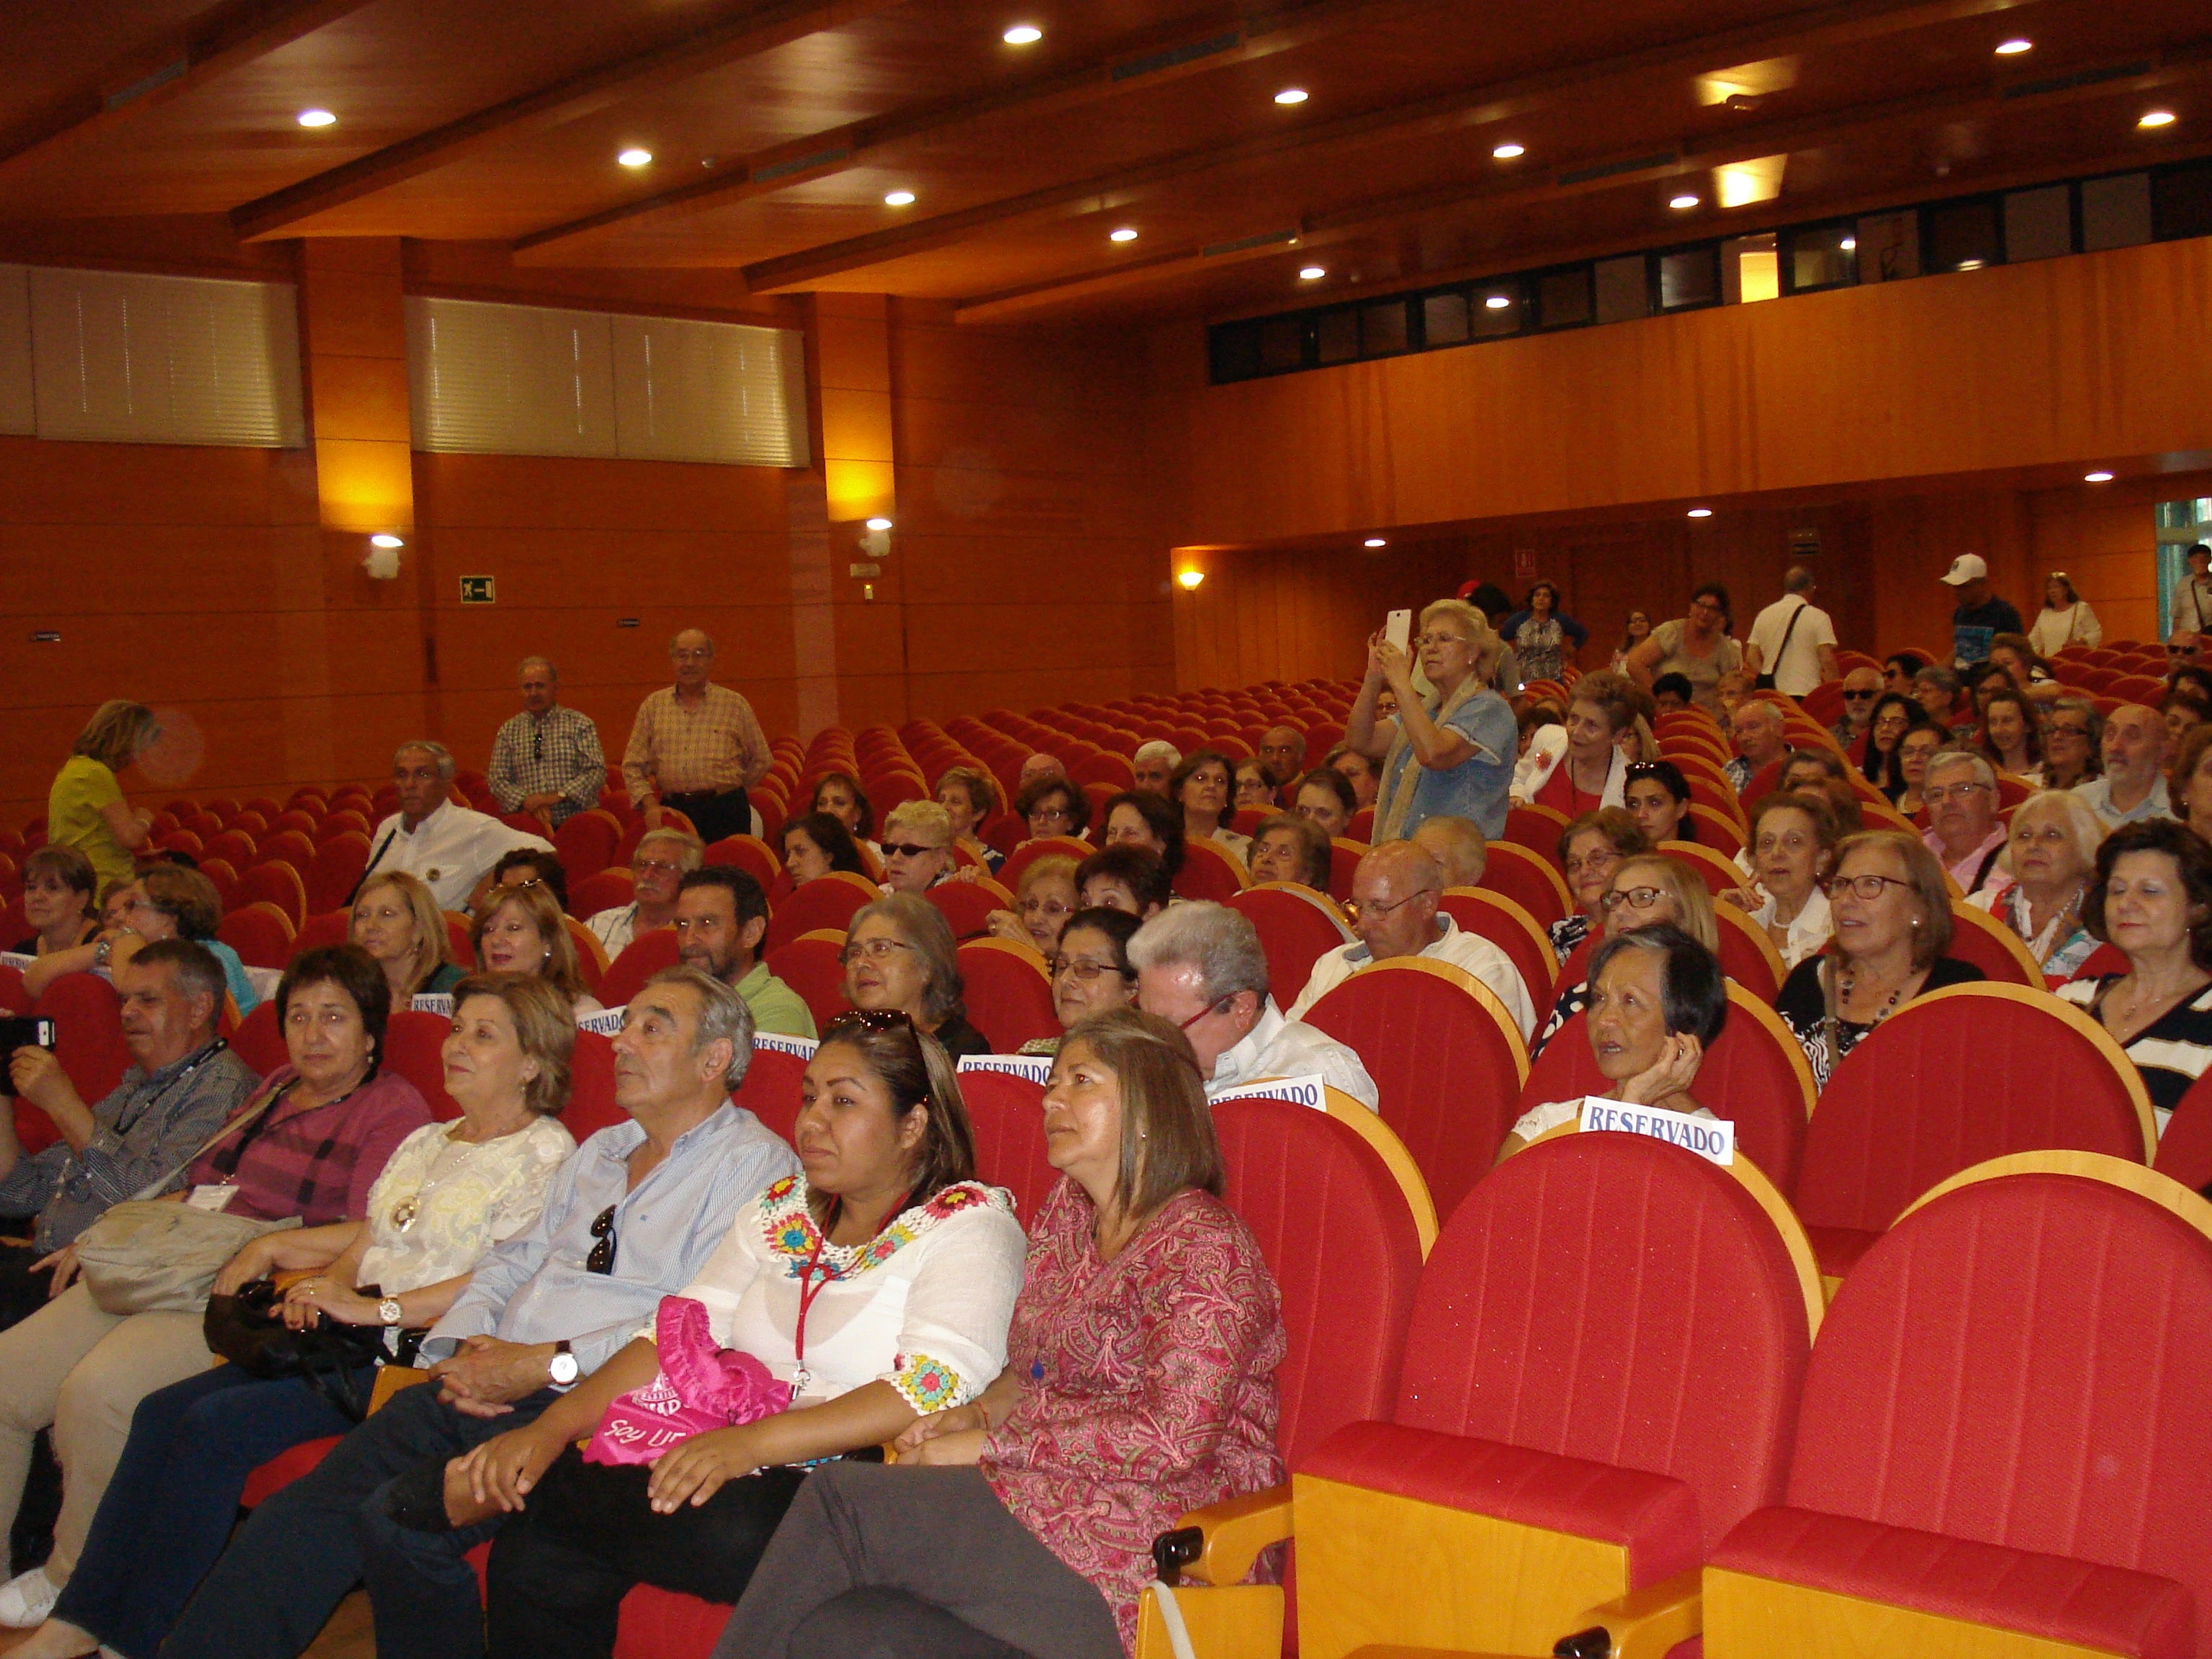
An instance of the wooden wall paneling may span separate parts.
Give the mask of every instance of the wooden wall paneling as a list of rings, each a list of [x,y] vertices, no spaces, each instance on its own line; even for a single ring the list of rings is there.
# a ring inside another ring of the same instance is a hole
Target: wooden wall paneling
[[[2156,605],[2154,506],[2163,501],[2201,498],[2212,494],[2212,470],[2123,477],[2110,484],[2075,486],[2029,493],[2033,555],[2028,595],[2020,601],[2024,614],[2041,601],[2041,584],[2050,570],[2064,568],[2102,621],[2106,639],[2159,640],[2163,631]]]

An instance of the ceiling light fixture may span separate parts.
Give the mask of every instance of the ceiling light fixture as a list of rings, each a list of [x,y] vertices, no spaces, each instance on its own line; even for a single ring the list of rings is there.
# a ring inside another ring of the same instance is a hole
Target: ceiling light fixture
[[[1325,268],[1316,265],[1310,265],[1301,269],[1297,274],[1302,281],[1316,281],[1327,275]]]
[[[1841,250],[1846,252],[1855,252],[1857,245],[1855,237],[1845,237],[1839,241],[1838,246]]]
[[[1122,227],[1110,232],[1109,240],[1117,243],[1127,243],[1137,239],[1139,233],[1133,228]]]
[[[1510,297],[1501,294],[1493,294],[1486,297],[1484,303],[1487,309],[1500,310],[1509,307],[1511,303]]]
[[[1494,147],[1492,153],[1494,158],[1501,160],[1515,159],[1525,154],[1525,147],[1519,143],[1508,142]]]
[[[2084,475],[2084,481],[2092,483],[2101,483],[2112,482],[2115,475],[2108,471],[2099,470],[2091,471]]]
[[[1279,106],[1296,106],[1307,101],[1310,94],[1305,89],[1293,87],[1284,89],[1274,94],[1273,101]]]
[[[1369,549],[1379,549],[1387,545],[1386,538],[1376,537],[1364,539],[1363,545]]]
[[[653,158],[651,152],[641,148],[632,147],[621,151],[616,159],[620,165],[631,168],[641,167],[650,164]]]
[[[382,549],[397,549],[404,547],[405,544],[401,537],[387,532],[380,532],[371,536],[369,539],[372,545]]]
[[[2159,109],[2148,112],[2139,118],[2138,126],[2146,129],[2159,128],[2172,125],[2178,118],[2172,111]]]
[[[1179,573],[1176,579],[1180,586],[1187,591],[1194,592],[1205,580],[1205,573],[1196,569],[1186,569]]]
[[[1673,197],[1668,204],[1670,208],[1678,210],[1686,210],[1701,206],[1701,198],[1695,194],[1683,193]]]
[[[1713,516],[1711,508],[1700,507],[1689,509],[1686,516],[1692,519],[1706,519]]]
[[[318,129],[330,126],[336,124],[337,118],[334,113],[325,109],[312,108],[300,112],[296,118],[299,125],[304,128]]]
[[[866,522],[866,528],[872,532],[885,532],[894,528],[893,520],[886,517],[878,516],[868,519]]]
[[[2033,49],[2033,42],[2024,38],[2012,38],[2002,42],[1995,48],[1996,54],[2004,56],[2014,56],[2024,53]]]
[[[916,198],[914,191],[908,190],[896,190],[886,194],[883,199],[885,205],[894,207],[902,207],[914,204]]]
[[[1962,271],[1976,270],[1984,268],[1984,261],[1976,258],[1969,258],[1960,262],[1954,269]]]
[[[1024,46],[1036,43],[1042,39],[1042,31],[1036,26],[1030,24],[1021,24],[1006,28],[1002,37],[1006,44],[1017,46]]]

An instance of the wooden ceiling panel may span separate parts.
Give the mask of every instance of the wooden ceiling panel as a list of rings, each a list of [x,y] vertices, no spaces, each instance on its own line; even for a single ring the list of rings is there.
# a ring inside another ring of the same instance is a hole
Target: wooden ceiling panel
[[[71,0],[71,3],[20,4],[8,8],[7,52],[12,68],[0,81],[0,133],[12,132],[73,89],[99,85],[111,70],[143,53],[159,57],[159,46],[182,33],[212,7],[212,0]]]

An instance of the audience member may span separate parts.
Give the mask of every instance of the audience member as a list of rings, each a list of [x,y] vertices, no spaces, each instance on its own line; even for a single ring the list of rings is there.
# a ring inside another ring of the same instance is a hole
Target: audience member
[[[1665,672],[1654,676],[1650,684],[1656,708],[1662,714],[1685,710],[1695,706],[1695,689],[1687,675],[1678,672]]]
[[[1608,665],[1614,672],[1626,673],[1626,658],[1651,635],[1653,626],[1650,614],[1638,608],[1630,611],[1625,625],[1623,636]],[[1655,696],[1657,693],[1656,684],[1653,689]]]
[[[1517,655],[1520,672],[1526,681],[1563,682],[1565,669],[1576,664],[1579,650],[1588,642],[1588,631],[1580,623],[1559,611],[1560,596],[1557,586],[1547,580],[1539,580],[1528,589],[1522,608],[1508,616],[1498,626],[1498,635]]]
[[[1929,809],[1929,827],[1922,838],[1964,896],[1971,896],[1988,887],[2002,888],[2013,879],[2002,860],[2008,834],[1999,817],[2000,802],[1994,775],[1986,759],[1966,749],[1948,749],[1935,754],[1925,764],[1922,792]]]
[[[1065,765],[1058,757],[1044,753],[1033,753],[1025,758],[1018,773],[1017,793],[1039,779],[1049,777],[1066,777]]]
[[[1329,751],[1324,763],[1346,778],[1352,787],[1357,811],[1374,807],[1380,780],[1379,763],[1376,757],[1341,742]]]
[[[2172,817],[2172,805],[2163,769],[2166,757],[2166,731],[2157,713],[2136,704],[2124,704],[2106,718],[2102,737],[2102,775],[2075,789],[2110,831],[2148,818]]]
[[[352,908],[348,939],[377,962],[386,976],[393,1008],[407,1008],[415,995],[449,993],[463,978],[465,971],[450,959],[451,939],[445,920],[428,887],[416,877],[397,871],[374,876],[361,888]]]
[[[956,944],[944,914],[925,899],[909,893],[891,893],[861,908],[853,918],[839,958],[845,969],[844,993],[854,1007],[872,1013],[900,1013],[938,1041],[954,1059],[995,1052],[988,1038],[968,1020],[963,1001],[964,981],[957,963]]]
[[[1034,859],[1022,871],[1015,893],[1015,911],[993,911],[987,921],[992,936],[1027,944],[1048,960],[1058,947],[1063,927],[1079,907],[1076,877],[1078,861],[1070,856],[1054,854]]]
[[[90,943],[100,930],[95,899],[98,879],[88,857],[76,847],[49,843],[29,851],[23,860],[21,899],[25,922],[32,928],[30,935],[7,948],[20,955],[41,956]]]
[[[1697,821],[1691,812],[1692,792],[1686,775],[1673,761],[1662,760],[1631,764],[1625,775],[1621,805],[1642,831],[1645,842],[1653,846],[1668,840],[1697,841]]]
[[[602,1012],[604,1007],[586,987],[576,945],[550,893],[544,886],[516,886],[496,890],[492,902],[474,923],[471,934],[478,970],[489,974],[521,974],[544,978],[568,999],[578,1015]]]
[[[481,915],[495,890],[501,886],[527,886],[542,884],[550,890],[558,908],[565,914],[568,908],[566,872],[556,854],[534,848],[519,848],[502,854],[480,880],[471,898],[467,910],[471,915]]]
[[[1883,692],[1881,672],[1871,666],[1859,665],[1844,673],[1840,690],[1844,712],[1829,731],[1856,762],[1866,754],[1866,741],[1874,714]]]
[[[1166,795],[1169,779],[1182,759],[1181,752],[1172,744],[1159,738],[1140,744],[1133,758],[1133,787],[1162,795]]]
[[[1989,666],[2003,670],[2011,678],[2014,688],[2025,694],[2039,697],[2057,694],[2058,689],[2047,664],[2038,655],[2027,636],[2021,634],[2000,634],[1991,641]]]
[[[1513,799],[1550,807],[1571,817],[1597,807],[1621,805],[1628,768],[1635,758],[1622,751],[1623,735],[1631,732],[1638,715],[1631,684],[1607,672],[1584,675],[1574,686],[1563,725],[1537,731],[1516,769]]]
[[[882,890],[887,893],[918,894],[951,876],[956,862],[953,827],[949,813],[934,800],[906,800],[892,809],[884,822],[883,848],[885,874]]]
[[[1721,675],[1715,684],[1714,693],[1718,707],[1717,718],[1725,731],[1736,709],[1750,698],[1755,688],[1751,676],[1739,669]]]
[[[1298,1023],[1323,995],[1373,963],[1415,957],[1460,967],[1492,992],[1526,1041],[1534,1028],[1534,1009],[1528,989],[1511,960],[1499,946],[1458,927],[1452,915],[1438,908],[1444,882],[1441,866],[1426,851],[1409,841],[1378,845],[1362,858],[1353,877],[1350,912],[1358,939],[1322,953],[1285,1018]]]
[[[1838,678],[1837,638],[1830,615],[1813,603],[1818,580],[1813,568],[1802,564],[1791,567],[1785,575],[1783,597],[1761,611],[1753,623],[1744,647],[1744,671],[1787,696],[1801,699],[1821,684]]]
[[[580,711],[560,705],[558,672],[548,658],[535,656],[525,658],[518,668],[523,711],[504,722],[495,737],[486,776],[487,786],[503,811],[531,813],[546,825],[549,833],[578,812],[594,807],[608,782],[606,766],[595,723]]]
[[[1718,933],[1709,890],[1693,869],[1680,860],[1654,853],[1643,853],[1625,859],[1617,865],[1601,902],[1605,937],[1662,922],[1680,927],[1717,953]],[[1589,983],[1586,975],[1559,993],[1537,1040],[1531,1046],[1532,1059],[1549,1042],[1566,1020],[1587,1005]]]
[[[1318,822],[1291,813],[1279,812],[1255,826],[1248,869],[1252,884],[1289,883],[1304,885],[1317,892],[1327,893],[1332,872],[1332,850],[1329,839]]]
[[[1253,1234],[1220,1200],[1223,1170],[1204,1098],[1192,1083],[1192,1048],[1165,1023],[1125,1009],[1070,1031],[1043,1099],[1048,1159],[1066,1173],[1037,1217],[1002,1372],[978,1401],[925,1417],[898,1439],[898,1467],[839,1463],[810,1478],[793,1501],[715,1651],[718,1659],[793,1659],[810,1653],[1046,1652],[1072,1659],[1113,1659],[1134,1647],[1139,1595],[1154,1574],[1150,1541],[1193,1509],[1270,1487],[1285,1478],[1274,1439],[1279,1406],[1274,1372],[1285,1351],[1279,1293]],[[910,1648],[918,1613],[925,1645]]]
[[[132,854],[147,846],[153,815],[149,810],[130,807],[117,778],[158,740],[161,731],[151,710],[143,705],[117,698],[101,704],[80,733],[51,786],[47,805],[46,845],[76,848],[89,860],[102,884],[127,879],[134,873]]]
[[[1173,902],[1170,883],[1162,860],[1149,848],[1129,843],[1118,843],[1103,848],[1079,864],[1076,875],[1079,908],[1111,908],[1146,919]]]
[[[1079,912],[1069,921],[1050,963],[1055,1012],[1064,1030],[1088,1018],[1133,1004],[1138,977],[1127,955],[1128,943],[1142,925],[1139,918],[1121,910],[1100,906]],[[1023,1054],[1056,1054],[1061,1038],[1034,1039],[1022,1047]]]
[[[1305,735],[1297,728],[1279,723],[1262,733],[1257,754],[1272,782],[1280,791],[1304,771]]]
[[[1030,781],[1021,788],[1015,803],[1015,813],[1024,819],[1031,840],[1050,837],[1082,838],[1089,825],[1091,807],[1087,793],[1062,776],[1049,776]],[[1164,781],[1158,792],[1141,787],[1139,792],[1164,801]]]
[[[858,843],[842,822],[827,813],[810,811],[786,823],[781,835],[786,876],[793,888],[827,874],[838,872],[863,875],[866,873]]]
[[[1778,765],[1790,752],[1785,721],[1780,709],[1763,700],[1751,697],[1740,705],[1729,717],[1729,728],[1736,755],[1723,768],[1729,781],[1741,797],[1746,794],[1755,780],[1769,767]]]
[[[2019,935],[2049,981],[2060,981],[2074,976],[2099,943],[2087,931],[2082,916],[2087,886],[2106,830],[2084,801],[2069,791],[2043,790],[2029,796],[2014,809],[2008,832],[2008,854],[2014,880],[2009,886],[1987,886],[1965,902],[2000,919]]]
[[[629,904],[614,906],[586,918],[584,924],[598,940],[611,963],[640,935],[672,924],[682,877],[702,865],[705,847],[696,836],[672,827],[647,832],[636,844],[630,860],[633,899]],[[794,831],[803,835],[811,819],[803,817],[785,830],[786,847],[790,847]],[[830,819],[827,823],[842,837],[842,829]],[[853,853],[851,868],[859,869],[858,854]]]
[[[622,769],[632,805],[643,812],[648,827],[659,828],[664,807],[681,811],[706,844],[751,831],[751,817],[747,792],[767,775],[774,757],[750,702],[735,690],[712,682],[717,645],[704,631],[691,628],[677,634],[669,648],[675,683],[649,694],[640,705],[624,753]]]
[[[1718,684],[1721,677],[1738,672],[1743,657],[1740,645],[1725,632],[1731,607],[1726,587],[1710,581],[1694,589],[1686,617],[1662,623],[1626,658],[1626,669],[1637,683],[1652,689],[1656,699],[1657,678],[1670,673],[1680,674],[1691,684],[1692,702],[1717,718],[1723,711]]]
[[[1158,856],[1170,884],[1180,872],[1184,860],[1185,817],[1183,810],[1167,798],[1131,790],[1110,797],[1100,812],[1102,847],[1125,845],[1146,848]]]
[[[1503,589],[1492,582],[1462,584],[1455,598],[1474,608],[1495,631],[1495,620],[1510,614],[1516,608]],[[1510,700],[1518,696],[1524,684],[1516,653],[1510,644],[1501,640],[1498,643],[1498,660],[1489,672],[1485,682]]]
[[[465,1554],[495,1532],[501,1516],[447,1530],[421,1530],[441,1517],[446,1465],[495,1436],[526,1425],[619,1350],[700,1272],[744,1202],[799,1166],[789,1147],[728,1098],[751,1060],[751,1017],[732,989],[680,965],[655,975],[630,1001],[614,1042],[616,1101],[630,1120],[596,1133],[556,1173],[542,1212],[530,1228],[492,1249],[422,1346],[436,1383],[403,1390],[309,1472],[257,1507],[180,1617],[162,1651],[176,1659],[236,1659],[240,1654],[296,1654],[308,1646],[345,1593],[366,1577],[381,1650],[413,1655],[477,1650],[483,1623],[477,1576]]]
[[[1917,652],[1905,651],[1892,654],[1884,660],[1883,677],[1885,690],[1907,695],[1913,693],[1918,673],[1929,664]]]
[[[2033,702],[2022,692],[2008,689],[1996,691],[1983,705],[1979,752],[1994,768],[2034,785],[2041,782],[2042,741],[2039,720]]]
[[[1249,758],[1237,763],[1233,775],[1233,805],[1237,811],[1256,811],[1269,814],[1279,809],[1278,794],[1261,763],[1257,758]]]
[[[1920,840],[1900,831],[1876,830],[1848,838],[1839,847],[1829,894],[1837,933],[1832,951],[1806,958],[1793,969],[1777,998],[1776,1008],[1803,1048],[1818,1085],[1824,1088],[1834,1068],[1863,1037],[1899,1006],[1922,993],[1984,978],[1982,969],[1945,955],[1954,933],[1949,901],[1938,858]]]
[[[1502,646],[1478,610],[1461,601],[1439,600],[1424,608],[1416,649],[1431,690],[1425,700],[1413,687],[1408,657],[1378,633],[1370,638],[1368,669],[1347,720],[1347,740],[1364,750],[1386,739],[1388,751],[1377,797],[1375,841],[1405,838],[1429,815],[1444,813],[1471,818],[1490,836],[1503,834],[1517,744],[1512,708],[1489,685]],[[1376,700],[1386,685],[1399,699],[1399,717],[1386,726],[1378,726]]]
[[[2093,648],[2101,644],[2104,630],[2092,607],[2080,599],[2067,573],[2055,570],[2045,579],[2045,599],[2028,634],[2033,648],[2043,657],[2055,657],[2069,646],[2078,645]]]
[[[808,812],[828,815],[841,823],[855,840],[874,848],[875,822],[873,809],[859,781],[849,773],[835,769],[820,775],[810,799]]]
[[[948,814],[955,842],[967,850],[994,876],[1003,865],[1006,855],[980,839],[981,827],[999,810],[998,787],[988,773],[978,768],[963,766],[949,769],[938,781],[936,800]]]
[[[755,1031],[812,1038],[817,1026],[806,1003],[790,986],[772,973],[759,954],[769,920],[766,895],[751,875],[731,866],[707,866],[683,876],[673,918],[682,962],[733,988],[748,1006]]]
[[[2212,544],[2199,543],[2190,547],[2185,555],[2186,575],[2176,584],[2169,613],[2169,634],[2203,634],[2212,629]]]
[[[1269,994],[1266,956],[1252,922],[1237,912],[1209,902],[1173,906],[1148,920],[1129,943],[1129,957],[1139,975],[1139,1006],[1179,1025],[1191,1042],[1207,1096],[1257,1079],[1315,1074],[1374,1109],[1380,1097],[1355,1051],[1309,1024],[1287,1019]]]
[[[1596,1068],[1609,1084],[1607,1098],[1711,1120],[1717,1116],[1692,1094],[1705,1052],[1723,1030],[1728,1011],[1727,983],[1716,955],[1687,933],[1662,922],[1607,938],[1592,955],[1586,1030]],[[1580,1118],[1583,1097],[1539,1104],[1520,1116],[1499,1148],[1500,1163],[1547,1131]]]
[[[552,852],[550,841],[515,829],[452,799],[455,762],[444,745],[425,739],[403,743],[394,755],[393,778],[399,810],[377,825],[364,877],[392,869],[416,875],[429,886],[441,909],[460,911],[480,879],[502,854],[523,846]]]
[[[1749,852],[1758,886],[1731,890],[1720,896],[1746,911],[1765,933],[1788,969],[1824,948],[1832,932],[1831,906],[1822,886],[1843,836],[1826,793],[1783,790],[1765,796],[1751,811]]]
[[[2025,628],[2016,609],[2008,602],[1995,595],[1987,580],[1987,563],[1979,556],[1970,553],[1957,556],[1940,580],[1954,589],[1956,605],[1953,615],[1954,666],[1962,670],[1987,659],[1991,641],[1997,634],[2025,634]]]
[[[1903,786],[1901,778],[1896,775],[1896,751],[1905,735],[1914,728],[1929,724],[1924,709],[1916,698],[1904,693],[1885,691],[1875,702],[1870,714],[1860,763],[1861,775],[1893,800]]]
[[[1297,816],[1313,821],[1331,840],[1349,836],[1352,818],[1358,809],[1355,793],[1349,781],[1335,769],[1322,767],[1309,772],[1295,784],[1291,809]]]
[[[2207,764],[2207,755],[2212,755],[2212,726],[2200,726],[2187,733],[2175,754],[2169,772],[2169,799],[2181,820],[2201,836],[2212,836],[2212,764]]]
[[[1913,693],[1930,721],[1950,735],[1971,737],[1973,722],[1954,720],[1963,682],[1957,672],[1938,665],[1923,668],[1913,678]]]
[[[1487,864],[1488,842],[1479,825],[1467,818],[1445,815],[1435,815],[1425,819],[1407,839],[1427,852],[1438,864],[1447,889],[1480,886]]]
[[[1211,747],[1187,753],[1171,776],[1167,798],[1182,814],[1184,842],[1209,840],[1235,854],[1241,861],[1249,844],[1249,838],[1236,833],[1231,825],[1236,810],[1231,800],[1231,767],[1226,757]],[[1109,839],[1112,812],[1109,809]]]
[[[1846,759],[1837,752],[1822,745],[1814,744],[1792,752],[1783,766],[1778,789],[1783,792],[1815,794],[1825,799],[1837,823],[1838,836],[1857,833],[1863,826],[1861,798],[1852,785]]]
[[[102,931],[93,942],[43,954],[22,970],[25,994],[35,998],[66,973],[117,969],[145,945],[165,938],[183,937],[200,944],[222,964],[233,1017],[243,1017],[262,1000],[234,948],[216,938],[222,916],[220,897],[211,881],[198,871],[169,864],[150,865],[125,891],[122,927],[115,932]]]
[[[2207,722],[2207,708],[2196,687],[2177,685],[2160,698],[2157,707],[2166,732],[2166,753],[2175,753],[2187,732]]]
[[[1623,860],[1649,852],[1655,843],[1636,814],[1619,807],[1587,811],[1569,823],[1560,835],[1556,851],[1577,912],[1550,926],[1549,935],[1554,952],[1562,963],[1593,932],[1604,933],[1605,897]]]
[[[1894,755],[1894,771],[1899,783],[1893,802],[1899,812],[1909,818],[1917,817],[1926,805],[1923,794],[1927,763],[1936,754],[1943,750],[1951,740],[1943,728],[1932,723],[1911,728],[1899,744]]]
[[[1523,701],[1516,714],[1516,772],[1540,737],[1548,732],[1552,733],[1549,742],[1554,747],[1563,740],[1563,711],[1549,700],[1538,698]]]

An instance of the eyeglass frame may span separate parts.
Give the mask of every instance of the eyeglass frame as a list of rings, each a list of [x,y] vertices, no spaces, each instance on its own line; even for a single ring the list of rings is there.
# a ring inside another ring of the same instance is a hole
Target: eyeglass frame
[[[1639,885],[1627,889],[1607,891],[1600,900],[1601,907],[1609,914],[1625,906],[1639,912],[1651,910],[1661,897],[1671,901],[1674,896],[1667,887],[1656,885]]]
[[[1891,885],[1910,889],[1915,885],[1909,880],[1868,872],[1849,877],[1838,875],[1831,878],[1829,891],[1832,898],[1840,889],[1849,889],[1854,896],[1866,902],[1876,902],[1882,895],[1882,890]],[[1876,884],[1875,890],[1871,893],[1865,891],[1861,884],[1869,882]]]
[[[856,956],[864,956],[872,961],[882,962],[896,951],[915,951],[917,947],[905,941],[884,937],[878,937],[858,945],[849,942],[841,947],[836,959],[841,966],[848,966]]]

